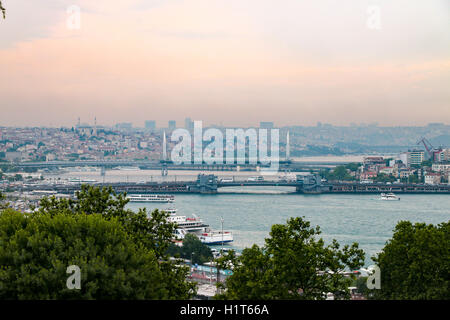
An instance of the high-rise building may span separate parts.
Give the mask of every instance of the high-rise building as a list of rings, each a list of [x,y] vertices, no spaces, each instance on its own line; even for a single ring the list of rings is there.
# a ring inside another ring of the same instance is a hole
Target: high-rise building
[[[272,122],[260,122],[260,128],[263,129],[272,129],[274,127],[274,123]]]
[[[114,126],[118,129],[121,130],[131,130],[133,126],[132,127],[132,123],[128,123],[124,122],[125,123],[118,123]]]
[[[152,131],[154,131],[156,128],[156,121],[154,120],[149,120],[145,121],[145,129]]]
[[[185,129],[189,130],[189,131],[193,130],[194,126],[194,122],[190,119],[192,118],[189,118],[189,117],[185,119]]]
[[[168,123],[168,129],[171,130],[175,130],[176,128],[176,121],[174,120],[169,120]]]
[[[415,150],[408,152],[408,165],[421,165],[421,164],[425,159],[425,152],[422,150]]]

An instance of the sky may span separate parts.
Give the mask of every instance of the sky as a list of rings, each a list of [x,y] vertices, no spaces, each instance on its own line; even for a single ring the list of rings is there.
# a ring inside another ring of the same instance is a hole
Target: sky
[[[211,0],[1,0],[8,13],[5,20],[0,19],[0,126],[72,126],[78,121],[93,124],[95,116],[99,125],[111,125],[118,122],[132,122],[136,126],[143,126],[145,120],[156,120],[158,126],[167,126],[167,121],[173,119],[182,127],[185,117],[211,124],[238,126],[256,125],[261,121],[273,121],[277,126],[294,125],[314,125],[318,122],[345,125],[352,123],[377,123],[381,125],[423,125],[429,122],[450,123],[450,0],[438,0]]]

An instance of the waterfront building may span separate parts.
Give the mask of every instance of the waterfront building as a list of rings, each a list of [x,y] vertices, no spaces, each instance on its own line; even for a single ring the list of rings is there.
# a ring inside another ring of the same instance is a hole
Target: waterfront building
[[[360,178],[360,180],[366,180],[370,178],[374,178],[377,177],[377,172],[373,171],[368,171],[361,173]]]
[[[421,165],[421,164],[425,159],[425,152],[422,150],[415,150],[408,152],[408,164],[409,166],[414,165]]]
[[[430,184],[434,185],[435,184],[439,184],[441,181],[441,174],[439,173],[429,172],[425,174],[425,184]]]
[[[384,165],[385,163],[385,161],[383,157],[375,156],[371,156],[369,157],[364,157],[363,162],[363,163],[365,166],[374,165]]]
[[[400,169],[398,172],[398,176],[400,179],[409,178],[409,176],[413,175],[414,174],[414,170],[406,169]]]
[[[409,157],[409,153],[407,152],[403,152],[399,154],[398,159],[407,167],[409,167],[409,162],[408,164]]]
[[[394,168],[392,167],[380,167],[378,172],[381,174],[383,174],[390,175],[394,173]]]
[[[432,166],[432,170],[436,172],[450,172],[450,163],[433,163]]]

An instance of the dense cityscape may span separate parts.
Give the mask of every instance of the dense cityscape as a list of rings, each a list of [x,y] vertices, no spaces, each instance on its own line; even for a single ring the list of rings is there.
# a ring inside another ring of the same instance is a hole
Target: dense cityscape
[[[430,317],[441,308],[444,313],[450,299],[450,49],[449,0],[378,0],[374,2],[322,0],[158,1],[126,0],[120,1],[42,0],[36,5],[27,0],[0,0],[0,245],[0,306],[17,317],[23,313],[92,316],[91,308],[99,307],[99,316],[122,311],[172,319],[281,319],[312,314],[350,317],[370,315],[385,317],[396,306],[402,318],[425,310]],[[54,301],[64,301],[61,313],[56,312]],[[98,300],[96,305],[83,300]]]

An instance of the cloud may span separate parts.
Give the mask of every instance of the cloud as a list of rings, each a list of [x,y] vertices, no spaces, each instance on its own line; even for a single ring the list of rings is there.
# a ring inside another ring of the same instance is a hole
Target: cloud
[[[220,120],[230,124],[253,124],[264,118],[287,124],[325,122],[341,123],[378,121],[382,123],[422,123],[426,121],[450,121],[450,94],[447,88],[450,78],[448,13],[440,10],[440,2],[418,4],[425,16],[419,16],[418,9],[382,2],[383,28],[378,32],[366,28],[366,3],[353,1],[297,1],[287,0],[282,3],[267,0],[253,1],[222,0],[160,1],[120,0],[72,1],[81,8],[81,30],[71,30],[66,27],[68,1],[43,1],[34,13],[33,28],[22,26],[15,20],[7,25],[8,37],[0,39],[0,80],[1,110],[9,115],[1,124],[23,124],[58,123],[70,125],[80,116],[87,119],[96,116],[100,122],[131,121],[141,123],[146,119],[165,121],[170,118],[181,120],[186,116],[216,123]],[[7,10],[23,9],[23,17],[29,17],[32,11],[25,0],[16,0],[18,4]]]

